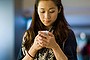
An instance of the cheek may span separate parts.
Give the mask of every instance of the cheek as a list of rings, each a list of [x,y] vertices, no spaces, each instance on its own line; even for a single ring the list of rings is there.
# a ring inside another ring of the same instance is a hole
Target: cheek
[[[39,14],[39,18],[42,19],[43,19],[43,14]]]
[[[39,17],[42,22],[43,20],[43,14],[39,14]]]
[[[41,15],[38,9],[37,13],[38,11],[39,18],[41,21],[43,17],[42,14]]]
[[[52,14],[52,19],[54,22],[57,18],[58,14]]]

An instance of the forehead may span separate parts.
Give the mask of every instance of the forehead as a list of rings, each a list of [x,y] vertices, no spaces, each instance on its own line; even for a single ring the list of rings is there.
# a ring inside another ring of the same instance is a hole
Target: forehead
[[[41,0],[38,4],[38,8],[52,8],[53,6],[53,8],[57,7],[53,1],[52,0],[44,1],[46,0]]]

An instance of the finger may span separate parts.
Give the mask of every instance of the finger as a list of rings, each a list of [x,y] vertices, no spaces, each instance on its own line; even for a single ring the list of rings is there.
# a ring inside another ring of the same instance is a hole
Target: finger
[[[41,36],[41,37],[46,39],[47,37],[48,36],[44,33],[41,32],[37,35]]]
[[[54,36],[52,32],[48,32],[48,35],[52,37]]]
[[[48,43],[48,40],[47,39],[43,39],[42,36],[40,39],[40,36],[38,41],[41,43],[45,43],[44,44]]]
[[[40,44],[41,43],[37,43],[38,46],[42,48],[44,46],[40,45]]]
[[[44,47],[46,47],[46,44],[41,42],[39,42],[39,46]]]
[[[40,36],[37,36],[36,41],[39,42],[47,42],[46,39]]]
[[[38,35],[34,38],[36,39],[40,36]]]

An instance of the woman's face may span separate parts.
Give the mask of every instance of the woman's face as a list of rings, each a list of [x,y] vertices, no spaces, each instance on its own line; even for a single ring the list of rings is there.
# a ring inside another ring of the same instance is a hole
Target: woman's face
[[[38,5],[38,14],[41,21],[44,25],[48,27],[52,26],[52,25],[55,21],[57,18],[58,12],[59,14],[58,8],[54,3],[54,2],[50,0],[48,1],[40,1]]]

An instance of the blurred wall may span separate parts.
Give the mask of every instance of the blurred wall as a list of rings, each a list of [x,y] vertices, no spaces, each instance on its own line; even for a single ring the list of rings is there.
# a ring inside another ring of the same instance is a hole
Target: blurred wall
[[[85,34],[89,36],[90,36],[90,0],[62,0],[62,2],[64,6],[64,10],[66,19],[68,22],[72,27],[77,37],[81,32],[87,33]]]
[[[34,7],[34,4],[35,0],[23,0],[22,3],[22,10],[25,11],[29,10],[30,14],[30,16],[32,16]]]
[[[14,5],[13,0],[0,0],[0,60],[15,60],[13,59],[14,57],[13,58],[14,51]]]
[[[63,6],[64,4],[65,12],[65,13],[69,15],[72,14],[77,14],[75,15],[80,14],[78,15],[83,14],[89,14],[90,16],[90,11],[89,13],[90,9],[90,0],[62,0]]]
[[[35,0],[23,0],[22,5],[23,9],[29,9],[33,7],[34,3]]]
[[[18,55],[21,47],[22,39],[25,29],[25,24],[26,26],[25,22],[26,23],[22,15],[22,1],[24,0],[15,0],[14,4],[15,2],[15,8],[14,6],[15,10],[15,23],[14,21],[15,25],[15,28],[14,26],[15,30],[15,43],[14,41],[15,45],[14,47],[15,47],[14,51],[15,55],[15,60],[17,60]]]

